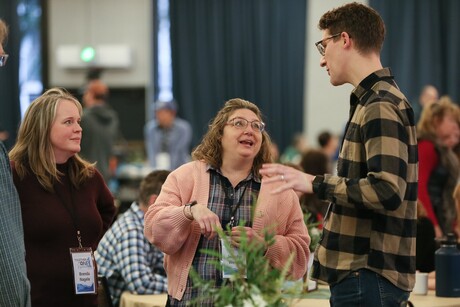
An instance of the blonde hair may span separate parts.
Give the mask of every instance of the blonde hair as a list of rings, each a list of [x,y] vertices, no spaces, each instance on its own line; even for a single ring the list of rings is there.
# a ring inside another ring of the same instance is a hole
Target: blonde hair
[[[29,167],[40,183],[46,190],[53,191],[53,182],[59,181],[59,177],[63,175],[57,168],[53,149],[50,138],[51,128],[56,116],[57,107],[61,101],[65,100],[73,102],[78,109],[80,116],[82,112],[82,107],[78,100],[70,94],[65,89],[57,88],[51,88],[31,103],[26,112],[19,128],[17,141],[9,154],[10,159],[15,162],[15,167],[20,178],[23,179],[26,174]],[[69,178],[73,185],[77,188],[86,180],[94,175],[94,165],[84,160],[77,155],[73,155],[69,160]]]
[[[436,130],[437,128],[444,118],[444,117],[449,115],[453,116],[456,121],[460,123],[460,111],[457,105],[453,102],[449,96],[442,96],[439,101],[429,105],[424,108],[422,112],[421,117],[417,125],[417,133],[419,136],[431,137],[436,139]]]
[[[5,22],[1,19],[0,20],[0,44],[4,45],[3,44],[6,39],[8,35],[8,28]]]
[[[227,123],[230,116],[235,111],[241,109],[247,109],[255,113],[259,120],[262,121],[262,115],[260,109],[254,104],[248,101],[239,98],[235,98],[227,101],[224,106],[211,121],[207,132],[204,136],[200,144],[196,147],[192,153],[192,158],[195,160],[203,160],[215,168],[221,167],[222,163],[222,145],[221,141],[224,128]],[[272,161],[270,147],[271,141],[268,133],[264,130],[262,133],[262,142],[260,150],[256,156],[253,163],[253,170],[258,173],[263,163],[268,163]]]

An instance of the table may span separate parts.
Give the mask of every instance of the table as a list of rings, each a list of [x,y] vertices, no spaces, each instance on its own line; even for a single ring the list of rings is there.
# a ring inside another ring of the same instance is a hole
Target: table
[[[140,295],[132,294],[128,292],[124,292],[121,297],[120,303],[120,307],[164,307],[167,299],[167,294],[151,295]],[[410,296],[410,300],[414,305],[416,307],[460,307],[460,298],[451,298],[435,297],[435,291],[430,290],[427,295],[417,295],[413,294]],[[309,307],[313,306],[318,307],[329,307],[329,291],[327,287],[322,286],[317,290],[304,295],[299,299],[293,298],[290,306],[297,307]]]

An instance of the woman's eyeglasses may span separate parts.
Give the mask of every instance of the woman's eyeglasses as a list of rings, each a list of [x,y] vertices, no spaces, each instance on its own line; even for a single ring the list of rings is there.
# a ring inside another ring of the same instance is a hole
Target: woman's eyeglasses
[[[238,129],[243,129],[247,128],[248,124],[251,124],[252,129],[259,132],[263,132],[265,128],[265,124],[262,122],[257,120],[251,121],[249,121],[243,118],[237,117],[228,121],[227,124],[231,124],[232,125]]]

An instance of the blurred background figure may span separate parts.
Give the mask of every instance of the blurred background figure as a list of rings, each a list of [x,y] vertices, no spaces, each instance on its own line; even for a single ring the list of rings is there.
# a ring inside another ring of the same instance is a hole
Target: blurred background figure
[[[69,249],[74,248],[86,248],[95,251],[100,240],[113,221],[115,212],[114,199],[102,176],[92,164],[84,160],[78,155],[82,133],[80,122],[82,108],[79,101],[61,88],[52,88],[33,101],[27,110],[19,128],[17,141],[10,152],[14,181],[21,203],[26,253],[27,275],[31,284],[32,307],[62,306],[73,307],[97,307],[97,295],[76,293],[75,276],[72,258]]]
[[[0,243],[0,306],[11,306],[26,307],[30,306],[30,285],[26,275],[25,251],[22,219],[20,201],[12,179],[12,175],[7,151],[2,141],[3,141],[9,136],[2,133],[0,128]],[[6,63],[8,55],[4,52],[3,43],[7,39],[8,29],[2,18],[0,20],[0,67],[3,67]]]
[[[7,140],[9,136],[8,130],[7,132],[1,125],[1,122],[0,124],[0,141],[2,141],[2,142]]]
[[[107,183],[114,174],[115,170],[110,168],[110,161],[115,158],[113,150],[116,142],[120,137],[119,119],[117,113],[107,102],[109,90],[106,84],[102,81],[98,79],[94,79],[89,81],[82,99],[84,107],[81,124],[83,130],[83,134],[81,144],[81,156],[91,162],[96,162],[96,166],[103,176]]]
[[[123,291],[139,294],[155,294],[167,292],[167,280],[163,265],[163,253],[149,242],[144,235],[144,215],[150,205],[154,204],[164,182],[169,174],[167,170],[158,170],[150,173],[141,181],[138,201],[134,202],[128,210],[115,221],[99,243],[95,256],[98,266],[98,272],[106,277],[113,304],[115,307],[119,305],[120,298]]]
[[[272,141],[271,145],[270,146],[270,150],[273,162],[279,162],[280,158],[279,148],[277,144],[276,143]]]
[[[298,133],[293,136],[291,143],[291,145],[286,148],[283,152],[280,158],[280,162],[283,163],[290,163],[299,164],[302,154],[306,151],[308,147],[307,145],[307,141],[306,137],[302,134]]]
[[[336,163],[338,156],[339,138],[334,134],[329,131],[324,131],[320,133],[317,138],[318,143],[322,152],[328,157],[328,163],[331,165],[327,167],[331,170],[328,173],[336,174]],[[315,175],[320,175],[319,173]]]
[[[331,166],[330,159],[322,150],[314,149],[309,149],[303,154],[300,162],[300,166],[303,171],[310,174],[315,175],[322,175],[331,173]],[[310,212],[311,214],[309,223],[313,223],[318,222],[321,229],[322,227],[322,223],[328,207],[328,202],[326,201],[320,200],[316,194],[305,193],[301,198],[301,204],[303,212]]]
[[[423,205],[420,201],[417,201],[417,233],[416,242],[417,240],[416,249],[416,270],[428,273],[435,270],[435,252],[438,247],[435,240],[435,232],[433,224],[428,217],[425,209]]]
[[[419,169],[418,198],[424,206],[428,217],[434,225],[436,238],[441,238],[454,230],[457,212],[455,203],[453,197],[453,193],[459,178],[459,159],[452,149],[459,143],[460,137],[460,129],[459,124],[460,120],[459,109],[457,105],[453,103],[449,97],[443,96],[439,101],[424,108],[421,118],[417,125],[418,143]],[[458,225],[456,225],[455,230],[458,234]]]
[[[190,161],[190,149],[192,134],[192,129],[190,124],[185,120],[177,117],[177,104],[173,101],[157,101],[155,104],[155,118],[148,122],[145,127],[145,144],[149,165],[154,169],[164,169],[173,170],[185,163]]]
[[[416,124],[419,121],[424,108],[438,101],[439,97],[439,95],[438,91],[436,87],[432,85],[427,85],[423,87],[423,88],[418,99],[418,106],[414,108],[414,112]]]

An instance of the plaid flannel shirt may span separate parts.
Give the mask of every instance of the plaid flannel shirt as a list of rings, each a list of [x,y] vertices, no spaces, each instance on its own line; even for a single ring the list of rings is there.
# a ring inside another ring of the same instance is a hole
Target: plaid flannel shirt
[[[104,275],[107,279],[109,289],[113,302],[114,306],[118,306],[121,295],[123,291],[128,291],[139,294],[155,294],[167,292],[167,278],[154,272],[158,269],[162,269],[163,265],[163,253],[151,244],[146,239],[143,232],[144,226],[144,214],[136,203],[133,203],[127,211],[115,221],[111,228],[107,231],[101,240],[95,253],[95,257],[98,267],[98,274]]]
[[[340,281],[353,271],[365,268],[380,274],[401,289],[408,291],[412,290],[415,280],[415,271],[416,209],[418,170],[417,142],[413,111],[409,103],[397,86],[389,69],[385,68],[375,72],[364,79],[353,91],[350,98],[350,116],[346,129],[338,161],[337,176],[325,175],[317,196],[331,202],[325,221],[323,236],[315,254],[312,277],[332,284]]]

